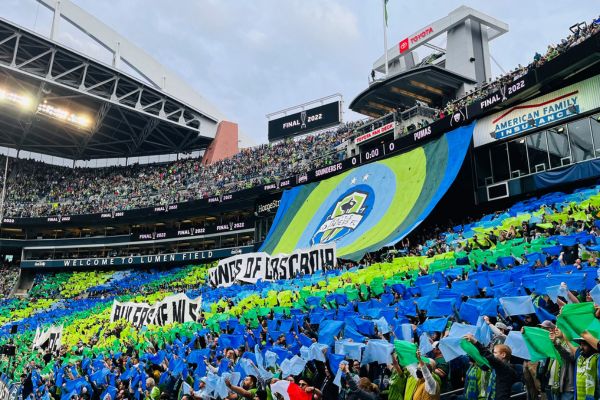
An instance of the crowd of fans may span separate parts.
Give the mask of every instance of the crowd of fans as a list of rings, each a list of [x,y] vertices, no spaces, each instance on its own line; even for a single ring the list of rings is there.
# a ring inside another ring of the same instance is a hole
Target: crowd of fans
[[[7,298],[11,293],[18,279],[19,275],[19,269],[14,263],[5,261],[0,265],[0,299]]]
[[[291,139],[246,149],[231,158],[204,166],[199,159],[188,159],[162,164],[135,165],[103,168],[71,168],[49,165],[41,162],[19,159],[9,159],[10,170],[6,193],[5,215],[12,217],[32,217],[52,215],[72,215],[127,210],[190,201],[249,188],[287,178],[336,161],[345,157],[344,150],[338,151],[336,147],[344,142],[349,134],[349,129],[344,124],[335,130],[295,140]]]
[[[241,151],[237,156],[206,166],[194,158],[163,164],[87,169],[77,168],[73,169],[24,160],[12,160],[4,215],[12,217],[32,217],[54,215],[71,215],[124,210],[189,201],[244,189],[268,183],[332,163],[346,157],[345,147],[341,145],[350,137],[356,124],[350,123],[332,131],[296,140],[286,140],[275,144],[263,145]],[[598,32],[600,25],[599,19],[587,24],[580,24],[572,28],[572,34],[555,46],[549,45],[545,55],[537,53],[529,66],[521,66],[459,99],[450,102],[435,114],[434,119],[443,118],[474,102],[487,96],[503,86],[520,78],[530,70],[547,62]],[[429,121],[424,120],[414,125],[416,129],[427,125]]]
[[[38,275],[27,300],[36,304],[45,301],[106,301],[108,306],[116,296],[155,296],[185,290],[191,298],[200,294],[208,305],[197,324],[167,331],[153,332],[146,336],[132,336],[132,327],[125,323],[108,324],[90,317],[88,322],[79,322],[83,337],[73,346],[66,344],[56,352],[44,351],[33,361],[19,356],[12,367],[21,379],[23,398],[66,399],[352,399],[439,399],[443,392],[462,399],[507,399],[526,390],[528,398],[593,400],[600,398],[600,376],[597,368],[600,315],[592,304],[599,300],[589,286],[578,287],[571,278],[587,273],[594,280],[598,272],[596,243],[598,202],[565,200],[560,204],[546,204],[533,214],[536,218],[468,238],[464,225],[444,228],[406,244],[407,254],[386,264],[344,263],[317,276],[301,276],[288,283],[282,282],[208,289],[202,279],[186,280],[180,271],[133,271],[125,278],[99,272],[50,274]],[[477,251],[489,251],[511,243],[531,244],[539,241],[552,248],[541,254],[514,255],[509,262],[487,258],[470,266],[463,262]],[[553,357],[526,358],[511,338],[516,331],[526,335],[529,329],[543,330],[556,353]],[[396,261],[461,253],[446,270],[437,271],[431,264],[419,264],[416,270],[399,270],[394,279],[383,278]],[[564,281],[555,295],[528,289],[526,275],[542,279],[557,273]],[[578,305],[592,307],[578,318],[593,321],[575,336],[571,326],[561,321]],[[528,301],[536,311],[509,312],[502,299],[519,294],[526,299],[515,305],[522,308]],[[281,292],[291,291],[297,295],[308,292],[301,302],[286,302]],[[449,357],[451,343],[460,348],[473,345],[465,354]],[[449,301],[457,302],[446,314],[433,310]],[[247,301],[252,296],[271,298],[275,302],[261,304]],[[108,353],[93,350],[113,341],[118,344]],[[553,241],[576,237],[585,239],[552,246]],[[53,305],[53,309],[69,308],[73,303]],[[559,223],[554,217],[562,213],[569,217]],[[473,316],[465,306],[471,304],[478,309]],[[239,317],[215,320],[217,315],[235,315]],[[489,218],[500,218],[511,210],[504,210]],[[86,279],[98,286],[86,287],[80,284]]]
[[[312,276],[299,276],[289,282],[265,282],[214,289],[205,287],[206,267],[168,270],[39,274],[27,299],[0,299],[0,344],[16,344],[19,354],[13,359],[2,355],[3,385],[16,378],[22,399],[101,400],[128,399],[227,399],[424,400],[454,397],[469,400],[507,400],[524,392],[527,399],[582,400],[600,399],[599,345],[600,333],[600,291],[597,259],[600,201],[597,187],[585,197],[543,203],[539,210],[506,210],[486,217],[486,221],[501,220],[493,229],[469,230],[472,220],[460,225],[425,229],[400,243],[401,256],[384,263],[344,263]],[[263,184],[334,161],[321,158],[322,148],[335,149],[350,132],[344,131],[245,150],[233,158],[205,167],[194,159],[153,166],[116,167],[90,170],[55,167],[19,160],[12,161],[7,203],[8,216],[28,216],[101,212],[180,202]],[[109,323],[108,317],[112,301],[155,301],[182,290],[192,299],[202,295],[202,313],[196,322],[164,327],[135,327],[123,321]],[[54,350],[31,351],[33,330],[43,324],[65,324],[65,343]],[[534,68],[598,31],[598,23],[578,28],[570,38],[535,61]],[[7,293],[14,269],[1,269],[0,292]],[[18,335],[7,334],[13,322],[19,325]],[[437,262],[448,261],[444,268],[434,268]],[[529,250],[514,253],[512,246]],[[529,343],[535,332],[540,341]]]
[[[581,43],[595,34],[600,30],[600,17],[595,19],[588,24],[579,24],[572,27],[570,35],[559,43],[554,45],[548,45],[546,52],[542,54],[538,52],[534,55],[532,61],[529,65],[525,66],[520,65],[513,70],[500,76],[493,81],[485,84],[459,99],[448,102],[446,106],[438,112],[436,118],[442,118],[448,115],[452,115],[459,110],[468,106],[473,103],[486,97],[500,89],[506,85],[518,80],[530,71],[543,65],[573,47]]]

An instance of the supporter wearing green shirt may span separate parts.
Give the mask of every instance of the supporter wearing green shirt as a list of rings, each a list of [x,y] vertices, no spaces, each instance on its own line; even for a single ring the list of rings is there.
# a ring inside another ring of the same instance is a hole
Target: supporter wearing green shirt
[[[390,378],[390,383],[388,391],[388,400],[404,400],[404,397],[408,375],[408,373],[399,365],[396,354],[394,352],[393,357],[393,370],[392,374]]]
[[[153,378],[147,378],[146,383],[145,400],[158,400],[160,397],[160,393],[161,395],[160,389],[157,387]]]
[[[257,384],[258,382],[256,377],[252,375],[248,375],[242,382],[242,387],[238,386],[232,385],[228,378],[225,382],[230,391],[234,392],[240,399],[253,399],[257,391]]]

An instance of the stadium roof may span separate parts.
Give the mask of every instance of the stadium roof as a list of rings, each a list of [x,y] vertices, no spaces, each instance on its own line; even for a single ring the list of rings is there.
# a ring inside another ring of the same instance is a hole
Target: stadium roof
[[[37,34],[0,19],[0,146],[52,155],[77,160],[84,159],[126,157],[189,152],[206,148],[214,136],[215,127],[219,119],[181,102],[154,86],[132,77],[121,71],[76,52]],[[211,125],[210,130],[200,129]]]

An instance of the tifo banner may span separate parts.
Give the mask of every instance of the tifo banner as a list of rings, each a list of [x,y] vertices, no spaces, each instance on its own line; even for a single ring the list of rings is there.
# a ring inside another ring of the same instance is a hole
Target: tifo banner
[[[454,130],[437,139],[403,154],[361,166],[325,180],[296,187],[285,191],[271,229],[260,250],[269,253],[288,253],[296,249],[322,244],[336,243],[337,257],[358,260],[366,253],[401,240],[427,216],[446,192],[456,177],[462,164],[472,136],[473,128],[473,124]]]
[[[229,287],[236,281],[248,283],[255,283],[260,279],[267,281],[291,279],[300,274],[312,274],[317,271],[336,266],[336,248],[334,243],[323,245],[318,245],[305,250],[298,250],[288,254],[279,254],[271,256],[263,252],[234,256],[219,261],[217,267],[209,269],[209,283],[215,287]]]
[[[600,76],[596,76],[577,83],[498,112],[478,120],[475,127],[474,136],[474,147],[481,146],[502,139],[520,134],[545,125],[551,124],[577,114],[586,112],[600,107]]]
[[[196,322],[201,314],[201,296],[196,299],[191,299],[186,295],[181,293],[167,297],[153,305],[149,305],[145,303],[127,302],[122,303],[115,300],[112,307],[110,321],[113,322],[123,319],[138,327],[149,325],[153,325],[162,326],[173,323]]]
[[[58,350],[61,346],[63,326],[56,326],[52,325],[47,330],[43,330],[38,327],[33,341],[33,349],[45,350],[48,349],[52,352]]]

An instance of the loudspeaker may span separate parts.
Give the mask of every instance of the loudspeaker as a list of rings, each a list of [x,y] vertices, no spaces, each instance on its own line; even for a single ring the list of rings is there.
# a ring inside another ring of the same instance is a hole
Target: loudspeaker
[[[10,334],[16,334],[18,329],[18,325],[14,324],[16,325],[12,325],[10,330]]]

